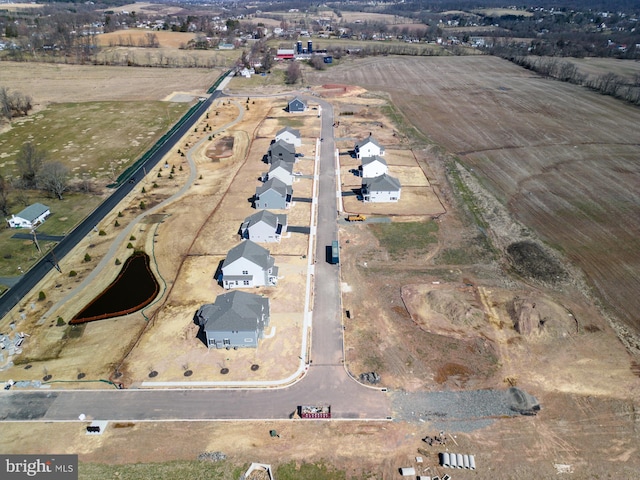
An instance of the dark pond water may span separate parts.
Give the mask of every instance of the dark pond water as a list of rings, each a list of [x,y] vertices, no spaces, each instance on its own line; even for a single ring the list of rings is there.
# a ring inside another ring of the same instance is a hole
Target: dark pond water
[[[150,266],[150,259],[146,253],[141,252],[133,255],[126,260],[119,275],[112,284],[108,287],[69,322],[71,324],[77,324],[125,315],[140,310],[153,301],[159,291],[159,284],[152,272]]]

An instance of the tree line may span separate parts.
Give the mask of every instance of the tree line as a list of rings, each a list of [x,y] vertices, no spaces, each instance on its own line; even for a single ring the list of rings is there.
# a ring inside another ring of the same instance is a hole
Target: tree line
[[[551,57],[513,56],[505,55],[504,58],[516,64],[546,77],[586,87],[601,94],[615,97],[635,105],[640,105],[640,74],[636,73],[630,80],[612,72],[596,76],[589,76],[580,71],[578,66],[570,61]]]

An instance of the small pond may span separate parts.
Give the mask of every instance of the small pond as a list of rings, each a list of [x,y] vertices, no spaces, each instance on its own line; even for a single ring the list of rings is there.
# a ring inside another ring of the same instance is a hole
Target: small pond
[[[95,298],[68,323],[73,324],[78,324],[126,315],[142,309],[154,300],[160,289],[159,284],[150,267],[150,258],[145,252],[137,252],[126,260],[117,278],[99,295]]]

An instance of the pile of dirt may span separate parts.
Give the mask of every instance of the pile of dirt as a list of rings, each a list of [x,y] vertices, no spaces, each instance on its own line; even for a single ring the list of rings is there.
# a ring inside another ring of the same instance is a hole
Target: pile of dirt
[[[426,300],[428,305],[432,311],[444,316],[454,325],[458,326],[473,327],[479,326],[483,323],[484,315],[483,311],[470,305],[465,299],[460,299],[456,292],[434,289],[426,293]]]
[[[550,284],[555,284],[563,281],[567,279],[567,273],[560,263],[554,258],[539,244],[531,241],[525,240],[512,243],[506,249],[514,269],[522,276]]]
[[[540,338],[544,337],[557,338],[576,332],[576,321],[574,317],[562,307],[544,298],[529,296],[523,297],[515,296],[512,301],[507,302],[506,308],[515,329],[521,335],[530,338]]]
[[[512,387],[507,391],[510,399],[510,409],[524,415],[535,415],[541,408],[537,399],[533,396],[522,390],[515,387]]]

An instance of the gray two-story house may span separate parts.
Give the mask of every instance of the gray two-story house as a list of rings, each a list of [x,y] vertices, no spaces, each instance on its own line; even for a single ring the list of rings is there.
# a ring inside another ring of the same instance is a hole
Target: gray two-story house
[[[264,338],[264,330],[270,323],[270,307],[268,298],[241,291],[232,291],[218,296],[213,304],[202,305],[195,315],[195,322],[202,327],[205,334],[206,343],[208,348],[229,348],[257,347],[259,339]]]
[[[280,241],[281,237],[287,230],[287,214],[275,214],[267,210],[261,210],[245,219],[240,228],[240,233],[242,238],[251,240],[255,242],[268,243]]]
[[[256,192],[254,198],[254,205],[256,209],[287,209],[292,199],[293,190],[291,186],[286,184],[277,178],[270,179],[262,185],[256,188]]]
[[[400,200],[401,192],[401,185],[398,179],[387,174],[382,175],[374,178],[364,178],[361,191],[363,202],[397,202]]]
[[[263,286],[275,286],[277,282],[278,269],[275,265],[275,261],[268,250],[250,240],[244,240],[238,245],[230,250],[222,266],[222,284],[225,289],[238,288],[247,288]]]
[[[293,172],[293,163],[281,160],[277,160],[271,164],[269,171],[263,175],[264,182],[270,180],[268,179],[277,178],[287,185],[292,185],[294,177]]]
[[[277,140],[272,143],[269,148],[267,154],[268,163],[272,164],[273,163],[278,160],[281,160],[289,162],[294,163],[296,162],[295,149],[294,145],[283,140]]]

